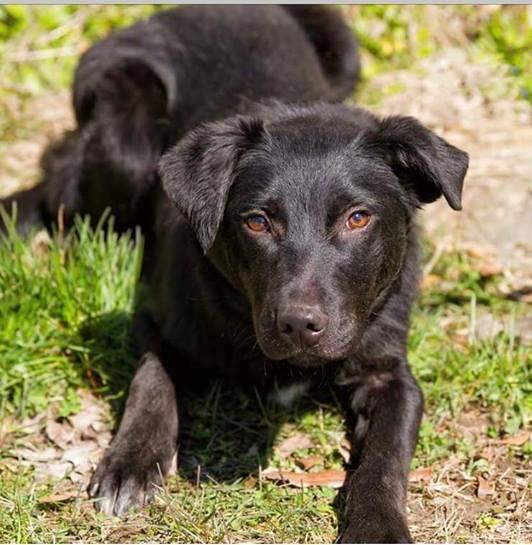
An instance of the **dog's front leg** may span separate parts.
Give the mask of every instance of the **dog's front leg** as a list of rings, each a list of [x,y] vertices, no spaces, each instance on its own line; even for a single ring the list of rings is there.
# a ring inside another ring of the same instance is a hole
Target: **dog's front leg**
[[[162,484],[162,479],[169,471],[177,448],[178,428],[178,410],[175,386],[159,358],[154,353],[147,353],[142,359],[131,384],[125,410],[118,432],[92,478],[89,487],[89,495],[95,499],[96,508],[108,514],[121,515],[130,509],[141,507],[150,500],[157,486]]]
[[[354,468],[346,480],[345,524],[338,541],[345,543],[399,543],[412,541],[406,522],[406,496],[409,468],[415,449],[423,405],[422,393],[407,367],[401,363],[397,369],[390,373],[369,373],[349,397],[349,407],[352,429]]]

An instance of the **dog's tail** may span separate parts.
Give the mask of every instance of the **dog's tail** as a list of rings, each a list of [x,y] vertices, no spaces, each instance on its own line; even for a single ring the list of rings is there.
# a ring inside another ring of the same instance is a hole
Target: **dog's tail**
[[[8,230],[8,225],[4,220],[4,214],[7,214],[8,218],[12,218],[16,220],[16,229],[22,236],[30,233],[33,228],[44,226],[42,210],[44,195],[44,186],[41,184],[30,189],[20,191],[0,200],[0,233],[4,234]]]
[[[360,77],[360,61],[358,43],[352,31],[342,17],[338,9],[320,5],[305,5],[293,4],[283,6],[298,22],[311,41],[319,57],[323,69],[327,76],[333,91],[334,99],[340,101],[348,97],[353,91]]]

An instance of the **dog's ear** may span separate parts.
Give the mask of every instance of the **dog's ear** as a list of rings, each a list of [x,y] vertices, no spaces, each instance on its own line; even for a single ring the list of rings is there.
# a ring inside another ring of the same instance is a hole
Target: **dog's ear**
[[[411,117],[393,116],[383,120],[378,130],[371,138],[371,145],[379,148],[401,182],[414,192],[419,202],[428,203],[435,201],[443,194],[450,207],[456,210],[460,210],[463,183],[468,166],[468,155],[464,152],[448,143]]]
[[[179,143],[164,154],[160,161],[158,170],[165,190],[170,199],[190,223],[204,252],[212,246],[223,217],[230,188],[237,174],[238,163],[243,153],[249,150],[265,133],[263,122],[258,119],[238,117],[224,121],[205,124],[187,135]]]
[[[140,54],[138,58],[103,51],[95,47],[95,51],[89,50],[82,60],[76,72],[73,96],[74,110],[78,124],[82,125],[93,117],[97,110],[105,105],[110,109],[114,108],[125,117],[124,122],[131,121],[132,114],[145,111],[149,112],[153,116],[162,116],[168,111],[169,89],[169,79],[150,58],[143,59]],[[106,52],[106,59],[101,58]]]
[[[78,126],[82,130],[89,126],[92,137],[89,147],[92,151],[90,160],[97,165],[96,170],[101,171],[104,164],[108,178],[117,179],[120,184],[127,184],[132,201],[138,200],[155,179],[155,168],[167,142],[169,118],[176,102],[176,76],[171,74],[172,64],[165,56],[165,49],[157,43],[149,44],[142,31],[144,27],[138,26],[133,37],[133,28],[119,31],[90,48],[83,56],[76,70],[73,93],[74,109]],[[148,32],[148,37],[155,33]]]
[[[165,144],[167,125],[167,94],[165,84],[153,70],[150,65],[141,60],[123,58],[115,60],[98,78],[78,82],[74,96],[76,116],[81,128],[87,122],[91,122],[99,156],[98,162],[105,162],[111,172],[127,180],[129,184],[142,192],[145,185],[153,180],[156,165]]]

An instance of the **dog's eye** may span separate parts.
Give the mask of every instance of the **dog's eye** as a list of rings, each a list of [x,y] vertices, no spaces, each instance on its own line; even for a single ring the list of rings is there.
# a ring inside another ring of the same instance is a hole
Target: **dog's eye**
[[[354,211],[349,217],[346,222],[346,226],[348,230],[354,230],[361,229],[369,223],[370,219],[370,213],[363,211]]]
[[[268,221],[265,216],[258,214],[253,214],[245,218],[245,224],[250,230],[258,233],[265,232],[269,230],[269,225]]]

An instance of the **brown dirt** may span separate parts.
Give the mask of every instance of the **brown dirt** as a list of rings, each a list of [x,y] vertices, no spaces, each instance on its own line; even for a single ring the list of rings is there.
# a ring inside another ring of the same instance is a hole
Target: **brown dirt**
[[[366,93],[395,84],[402,86],[402,91],[385,99],[376,110],[381,115],[403,114],[415,116],[446,139],[470,153],[470,166],[464,188],[463,211],[459,213],[453,212],[443,200],[428,206],[420,215],[427,233],[441,244],[453,247],[475,246],[495,253],[504,267],[530,285],[532,281],[532,109],[529,103],[519,100],[506,71],[501,67],[471,61],[464,50],[448,49],[422,63],[419,70],[400,71],[379,76],[371,82]]]
[[[414,541],[440,543],[444,542],[459,543],[532,543],[532,500],[531,495],[532,469],[529,463],[514,454],[517,448],[500,440],[490,440],[486,438],[486,415],[473,411],[461,417],[452,432],[468,438],[473,447],[473,452],[454,455],[433,467],[429,482],[411,483],[408,504],[410,525]]]
[[[13,126],[13,130],[7,131],[0,142],[0,197],[8,195],[20,189],[30,187],[37,182],[39,175],[39,160],[44,147],[58,137],[67,129],[73,128],[74,124],[73,116],[70,105],[70,93],[66,91],[61,93],[45,93],[30,101],[22,100],[15,96],[4,98],[0,104],[0,112]]]

